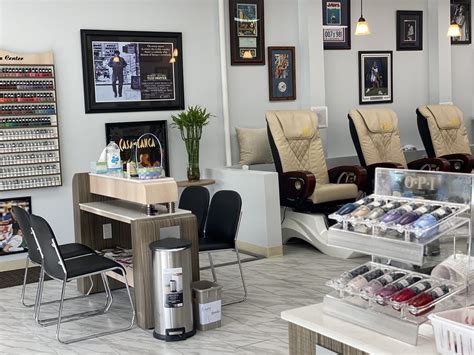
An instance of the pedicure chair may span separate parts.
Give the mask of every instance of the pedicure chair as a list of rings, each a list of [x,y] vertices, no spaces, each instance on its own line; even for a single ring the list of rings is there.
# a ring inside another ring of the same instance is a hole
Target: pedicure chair
[[[361,165],[367,169],[369,182],[367,186],[369,194],[373,188],[373,184],[375,169],[378,167],[421,170],[430,170],[449,171],[450,167],[449,162],[443,159],[434,158],[424,158],[413,161],[407,163],[401,146],[398,121],[398,117],[393,110],[385,108],[379,108],[375,109],[355,109],[351,111],[348,116],[350,133],[360,161]]]
[[[318,117],[313,111],[271,111],[266,113],[269,141],[279,180],[280,203],[284,208],[282,219],[282,238],[284,244],[291,238],[298,238],[306,241],[327,255],[342,258],[347,258],[357,256],[353,251],[327,246],[328,221],[327,215],[338,209],[342,204],[355,201],[367,181],[367,173],[365,169],[359,166],[342,166],[328,170],[318,127]]]
[[[428,156],[444,158],[449,161],[452,172],[463,172],[470,173],[474,168],[474,157],[471,151],[466,129],[464,123],[462,111],[457,107],[453,105],[428,105],[417,108],[417,119],[418,129]]]

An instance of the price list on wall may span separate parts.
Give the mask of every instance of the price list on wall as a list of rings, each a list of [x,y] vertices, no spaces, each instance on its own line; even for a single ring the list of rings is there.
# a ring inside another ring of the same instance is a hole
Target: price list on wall
[[[62,185],[56,92],[55,75],[52,52],[34,55],[21,55],[0,51],[0,191],[4,191],[58,186]]]

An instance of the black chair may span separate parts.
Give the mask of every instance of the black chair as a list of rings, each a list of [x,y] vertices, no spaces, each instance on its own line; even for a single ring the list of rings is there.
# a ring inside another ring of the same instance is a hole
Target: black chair
[[[26,307],[36,307],[36,302],[33,304],[26,304],[25,300],[25,296],[28,270],[30,262],[37,265],[42,265],[42,259],[36,242],[31,232],[30,215],[26,210],[17,206],[13,206],[12,211],[15,219],[18,224],[27,243],[28,253],[26,261],[22,291],[21,296],[21,302]],[[67,243],[69,244],[60,245],[59,248],[64,258],[67,259],[90,254],[95,254],[94,250],[84,245],[77,243]],[[78,297],[68,298],[67,300],[75,299],[87,296],[89,295],[93,287],[93,282],[90,276],[90,287],[86,294]],[[41,268],[39,281],[44,279],[43,270],[42,268]],[[46,302],[42,304],[48,304],[56,302],[59,302],[59,299],[54,301]],[[38,290],[40,286],[38,283]]]
[[[91,254],[70,259],[65,259],[59,247],[53,232],[46,220],[39,216],[31,215],[30,219],[32,230],[32,234],[39,247],[39,252],[42,258],[42,267],[45,274],[54,279],[62,282],[62,289],[58,313],[58,317],[42,321],[40,324],[45,326],[53,324],[57,324],[56,337],[59,342],[66,344],[116,333],[128,330],[132,328],[135,320],[135,311],[128,284],[125,270],[123,266],[112,260],[96,254]],[[110,330],[78,338],[65,340],[61,339],[60,334],[61,322],[70,321],[106,313],[109,309],[113,302],[110,287],[105,272],[112,271],[120,273],[124,278],[132,312],[132,317],[130,325],[125,328]],[[85,312],[68,316],[62,316],[67,282],[81,278],[101,274],[107,299],[104,309]],[[37,299],[37,317],[39,318],[43,287],[41,281]]]
[[[211,252],[220,251],[231,250],[235,251],[239,268],[241,278],[244,292],[243,298],[233,302],[226,303],[225,305],[237,303],[246,301],[247,295],[247,291],[241,264],[238,248],[236,244],[241,216],[242,201],[240,196],[237,192],[228,190],[223,190],[215,193],[211,201],[205,229],[204,238],[199,240],[199,251],[208,253],[209,260],[214,282],[217,282],[216,274]]]
[[[204,229],[206,221],[207,213],[208,213],[210,196],[209,191],[207,188],[200,186],[191,186],[184,189],[181,195],[178,208],[188,210],[192,212],[196,216],[198,229],[198,235],[201,240],[204,236]]]

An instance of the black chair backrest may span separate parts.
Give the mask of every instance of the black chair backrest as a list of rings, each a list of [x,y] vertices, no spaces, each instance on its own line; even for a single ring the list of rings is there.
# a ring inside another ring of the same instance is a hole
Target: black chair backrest
[[[31,228],[30,217],[29,213],[24,209],[15,205],[12,210],[15,220],[18,224],[26,241],[28,249],[28,255],[31,261],[38,264],[42,263],[41,255],[38,250],[38,246],[31,232]]]
[[[198,232],[199,238],[204,238],[204,229],[209,206],[210,195],[208,189],[204,187],[200,186],[191,186],[184,189],[181,195],[178,208],[191,211],[195,215],[197,220]]]
[[[233,243],[235,239],[238,228],[242,204],[241,196],[237,192],[229,190],[222,190],[215,193],[212,198],[209,209],[209,213],[207,219],[205,235],[207,240],[218,242]]]
[[[45,272],[50,276],[57,279],[62,280],[66,277],[65,270],[63,269],[64,261],[60,253],[58,243],[50,226],[46,220],[41,217],[31,214],[30,219],[33,232],[43,256],[43,267]]]

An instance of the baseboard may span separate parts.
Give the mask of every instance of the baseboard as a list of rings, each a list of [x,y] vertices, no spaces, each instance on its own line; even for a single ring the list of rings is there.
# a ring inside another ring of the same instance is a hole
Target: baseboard
[[[268,248],[266,247],[259,246],[249,243],[242,241],[237,241],[237,245],[239,249],[240,250],[248,252],[253,254],[260,255],[267,258],[272,257],[284,256],[283,255],[283,246],[277,246]]]

